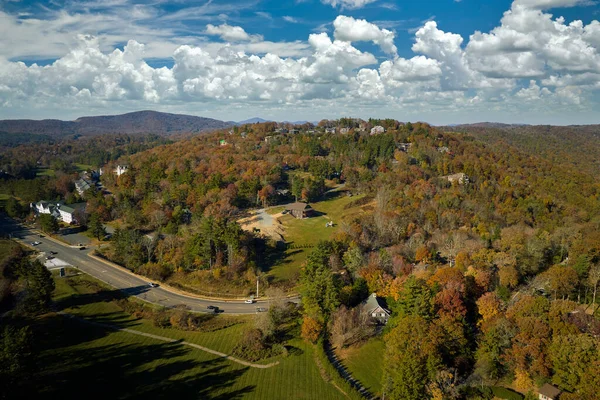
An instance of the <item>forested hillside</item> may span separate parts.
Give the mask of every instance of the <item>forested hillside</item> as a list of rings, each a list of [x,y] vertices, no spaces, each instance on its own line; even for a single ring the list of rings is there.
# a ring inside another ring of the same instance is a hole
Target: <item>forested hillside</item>
[[[339,349],[362,344],[379,331],[360,317],[357,306],[372,292],[385,299],[393,315],[383,331],[385,346],[381,386],[389,399],[435,399],[492,398],[483,384],[503,386],[533,396],[540,385],[550,381],[566,392],[562,399],[595,399],[600,365],[599,322],[594,316],[600,273],[599,199],[600,186],[592,164],[583,168],[581,145],[589,143],[591,155],[598,144],[590,133],[572,136],[554,157],[551,143],[536,133],[503,133],[496,137],[493,128],[467,128],[474,133],[440,130],[425,124],[400,123],[394,120],[342,120],[292,127],[269,123],[249,124],[163,145],[108,161],[104,170],[113,171],[116,165],[129,165],[126,174],[106,173],[101,180],[111,193],[86,193],[89,214],[118,228],[103,255],[138,273],[198,292],[210,285],[252,291],[257,278],[265,284],[303,293],[302,336],[308,341],[331,340]],[[239,221],[253,210],[297,201],[338,207],[338,219],[325,240],[312,248],[309,257],[285,262],[298,262],[298,281],[286,282],[269,279],[265,274],[278,267],[309,226],[311,218],[298,222],[277,240],[260,232],[241,229]],[[372,126],[384,126],[386,133],[368,134]]]
[[[185,133],[195,133],[227,127],[230,123],[208,118],[179,114],[174,114],[151,111],[140,111],[119,115],[84,117],[79,118],[74,121],[48,120],[0,120],[0,138],[7,135],[26,134],[34,137],[45,136],[57,138],[75,135],[84,135],[125,134],[131,135],[136,134],[153,134],[163,136]]]
[[[504,145],[510,145],[523,152],[533,155],[542,157],[554,163],[564,164],[569,163],[584,171],[597,176],[600,169],[600,125],[564,126],[557,126],[541,125],[537,126],[521,125],[505,125],[495,126],[472,124],[474,125],[461,125],[444,129],[467,133],[489,144],[493,144],[499,152]]]

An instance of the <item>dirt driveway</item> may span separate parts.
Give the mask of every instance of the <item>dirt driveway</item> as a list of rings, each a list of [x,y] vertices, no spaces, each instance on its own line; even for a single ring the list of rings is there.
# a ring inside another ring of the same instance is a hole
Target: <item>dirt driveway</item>
[[[255,229],[259,229],[261,234],[272,237],[274,239],[280,241],[284,241],[283,235],[284,231],[282,226],[278,219],[282,214],[278,213],[272,215],[267,212],[267,209],[263,208],[252,212],[250,216],[242,219],[238,221],[243,229],[247,231],[254,231]]]

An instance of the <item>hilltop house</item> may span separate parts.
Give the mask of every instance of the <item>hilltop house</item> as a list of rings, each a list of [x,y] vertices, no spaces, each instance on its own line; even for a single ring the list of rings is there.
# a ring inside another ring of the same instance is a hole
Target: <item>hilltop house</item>
[[[373,127],[370,132],[370,135],[374,135],[381,134],[385,132],[385,128],[382,126],[378,126],[380,125]]]
[[[407,151],[412,147],[412,143],[398,143],[397,146],[398,150],[405,152],[409,152]]]
[[[444,177],[451,183],[457,182],[462,185],[462,184],[466,184],[469,183],[469,177],[464,173],[458,173],[450,175]]]
[[[336,129],[334,128],[325,128],[325,133],[329,133],[332,134],[336,132]]]
[[[313,214],[313,210],[311,206],[306,203],[296,202],[286,206],[286,210],[293,216],[298,219],[308,218]]]
[[[340,129],[340,133],[343,134],[348,134],[350,132],[350,128],[348,127],[344,127]]]
[[[118,176],[119,176],[125,173],[129,169],[128,165],[117,165],[116,169],[114,171],[117,175]]]
[[[546,382],[539,390],[539,400],[557,400],[561,394],[561,390],[554,386],[547,383]]]
[[[391,313],[386,307],[386,305],[383,299],[377,297],[376,293],[371,294],[367,300],[363,301],[362,306],[365,313],[379,324],[386,324],[391,314]]]

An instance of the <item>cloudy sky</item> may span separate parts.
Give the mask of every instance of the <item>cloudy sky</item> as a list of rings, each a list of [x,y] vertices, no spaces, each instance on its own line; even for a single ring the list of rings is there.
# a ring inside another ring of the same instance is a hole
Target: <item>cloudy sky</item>
[[[490,121],[525,123],[577,124],[600,123],[600,5],[594,0],[290,0],[197,0],[155,1],[130,0],[48,1],[0,0],[0,118],[49,118],[72,119],[84,115],[115,114],[144,109],[193,114],[227,120],[240,120],[256,116],[280,120],[313,120],[344,117],[385,117],[438,124]]]

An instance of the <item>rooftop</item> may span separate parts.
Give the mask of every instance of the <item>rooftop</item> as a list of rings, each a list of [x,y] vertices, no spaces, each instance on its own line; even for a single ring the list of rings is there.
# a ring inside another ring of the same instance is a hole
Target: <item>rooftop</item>
[[[286,210],[291,210],[304,211],[304,210],[312,208],[309,204],[306,203],[296,202],[295,203],[289,204],[286,206]]]
[[[547,383],[546,383],[539,389],[539,393],[547,397],[552,398],[556,398],[561,392],[561,390],[554,386]]]

